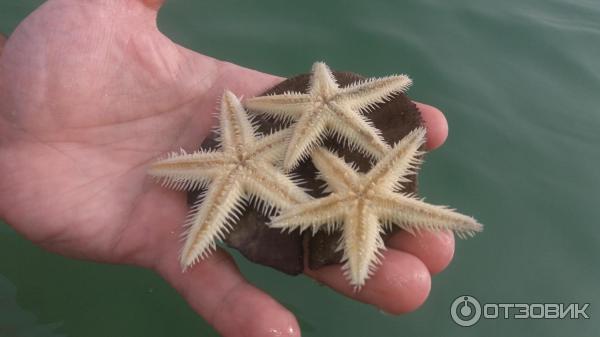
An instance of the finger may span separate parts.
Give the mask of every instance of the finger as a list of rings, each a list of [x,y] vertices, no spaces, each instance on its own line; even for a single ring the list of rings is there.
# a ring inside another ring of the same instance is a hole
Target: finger
[[[449,231],[432,232],[426,231],[413,235],[405,231],[400,231],[392,236],[387,242],[388,247],[414,255],[422,261],[428,269],[431,274],[434,275],[444,270],[452,260],[455,248],[455,242],[453,233]]]
[[[145,6],[154,10],[159,10],[162,5],[164,4],[165,0],[141,0],[141,1]]]
[[[166,0],[144,0],[122,1],[108,1],[95,0],[100,4],[106,8],[113,8],[117,10],[126,17],[131,20],[131,24],[139,26],[142,22],[155,21],[156,19],[156,15],[159,10],[164,4]],[[143,21],[136,21],[135,17]]]
[[[305,273],[335,290],[349,297],[375,306],[388,313],[399,314],[413,311],[423,304],[429,293],[431,286],[430,275],[425,265],[416,257],[408,253],[391,249],[384,252],[382,263],[371,277],[359,291],[355,291],[343,274],[340,265],[333,265],[314,270],[307,269]]]
[[[226,337],[249,336],[300,336],[300,331],[295,317],[287,310],[269,296],[247,282],[242,276],[229,255],[221,250],[216,251],[208,258],[198,263],[184,273],[177,262],[177,251],[175,250],[166,255],[157,266],[158,271],[188,302],[193,309],[199,314],[221,334]]]
[[[423,103],[415,102],[420,111],[427,130],[427,138],[426,147],[430,150],[437,148],[444,143],[448,135],[448,126],[447,121],[443,113],[438,109],[432,106]]]

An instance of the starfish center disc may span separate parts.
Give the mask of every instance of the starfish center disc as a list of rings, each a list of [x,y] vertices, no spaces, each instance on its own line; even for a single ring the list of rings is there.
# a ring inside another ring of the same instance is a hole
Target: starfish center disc
[[[318,100],[314,102],[313,103],[313,110],[316,111],[323,109],[327,104],[328,103],[321,101],[323,100]]]
[[[243,151],[238,152],[236,156],[238,166],[245,166],[246,162],[250,159],[250,157],[247,151],[243,150]]]

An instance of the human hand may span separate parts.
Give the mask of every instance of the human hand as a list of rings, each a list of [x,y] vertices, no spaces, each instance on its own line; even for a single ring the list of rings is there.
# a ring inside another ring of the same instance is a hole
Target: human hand
[[[241,96],[253,96],[280,82],[281,78],[247,69],[193,52],[175,44],[157,30],[156,21],[159,0],[49,0],[22,22],[6,44],[0,58],[0,217],[29,239],[50,251],[71,257],[113,263],[133,264],[156,270],[185,297],[189,304],[224,336],[300,335],[299,328],[293,315],[269,296],[246,281],[228,254],[220,249],[183,274],[178,263],[181,226],[188,211],[184,194],[164,189],[146,176],[146,167],[162,154],[181,148],[193,151],[209,131],[216,102],[226,88]],[[355,293],[343,276],[339,266],[329,266],[316,271],[307,270],[306,274],[346,295],[396,314],[413,310],[423,303],[430,290],[430,276],[442,270],[451,260],[455,248],[452,233],[425,233],[415,236],[402,232],[391,238],[383,263],[359,293]],[[447,135],[447,124],[439,109],[419,104],[429,133],[428,148],[441,146]]]

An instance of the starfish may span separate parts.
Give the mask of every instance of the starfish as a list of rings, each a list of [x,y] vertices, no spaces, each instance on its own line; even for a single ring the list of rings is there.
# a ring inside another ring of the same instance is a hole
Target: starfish
[[[238,99],[230,91],[225,91],[221,101],[219,131],[220,150],[202,150],[189,154],[184,151],[170,155],[167,159],[156,162],[149,169],[149,174],[162,180],[163,185],[179,190],[208,189],[193,205],[186,224],[185,243],[181,253],[181,262],[184,269],[207,255],[215,248],[216,239],[222,239],[232,228],[233,222],[238,220],[245,202],[254,201],[263,212],[268,213],[274,208],[281,209],[300,202],[307,202],[310,198],[293,180],[274,165],[282,156],[290,134],[288,130],[278,131],[263,137],[258,137],[255,129]]]
[[[308,93],[289,92],[279,95],[272,95],[250,98],[245,101],[245,105],[250,111],[289,121],[296,121],[291,138],[286,150],[283,165],[286,171],[293,169],[303,159],[308,156],[327,134],[331,133],[337,137],[339,141],[343,140],[352,147],[375,159],[381,158],[390,148],[381,137],[380,133],[363,114],[378,104],[389,100],[394,94],[405,91],[411,85],[411,80],[405,75],[397,75],[380,78],[373,78],[357,82],[342,88],[339,87],[330,69],[324,63],[318,62],[313,65]]]
[[[322,147],[317,149],[312,153],[312,161],[319,171],[332,193],[325,197],[306,202],[285,211],[272,219],[271,227],[290,230],[299,229],[303,231],[311,227],[313,233],[324,228],[330,231],[341,229],[342,235],[338,249],[343,251],[343,268],[346,276],[355,289],[360,289],[379,263],[385,248],[382,237],[384,230],[390,226],[395,225],[413,234],[421,230],[435,230],[450,229],[458,232],[459,236],[470,235],[483,228],[474,218],[463,215],[445,207],[428,204],[412,195],[400,193],[402,186],[420,163],[421,147],[425,140],[425,128],[417,128],[397,143],[389,153],[384,157],[366,174],[359,173],[342,159]]]

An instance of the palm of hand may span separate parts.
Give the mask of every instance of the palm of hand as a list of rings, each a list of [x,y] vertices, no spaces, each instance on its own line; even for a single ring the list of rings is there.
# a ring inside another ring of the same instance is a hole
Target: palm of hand
[[[138,2],[111,4],[82,3],[70,0],[54,0],[45,4],[21,24],[10,40],[0,60],[0,191],[0,215],[19,232],[49,250],[69,256],[116,263],[128,263],[154,268],[183,293],[192,306],[223,334],[233,336],[250,331],[260,335],[266,331],[299,331],[291,315],[266,295],[245,282],[225,253],[220,251],[187,273],[181,274],[177,261],[180,227],[187,210],[183,194],[164,190],[146,177],[146,166],[161,154],[179,148],[194,149],[208,132],[216,102],[226,87],[239,95],[251,96],[278,82],[278,78],[212,59],[176,45],[158,31],[155,24],[156,11]],[[405,311],[405,307],[383,303],[393,290],[380,291],[386,284],[363,290],[362,294],[352,294],[337,269],[312,274],[340,291],[391,311]],[[433,244],[440,240],[453,247],[451,237],[423,238],[413,244],[407,236],[395,240],[408,251],[424,243]],[[430,269],[443,268],[453,254],[451,250],[433,258],[419,256]],[[237,306],[243,304],[263,306],[264,320],[238,312]],[[387,258],[399,260],[398,268],[423,268],[421,261],[403,256]],[[210,292],[190,286],[191,281],[209,283]],[[421,303],[428,291],[428,278],[424,295],[412,302]],[[411,274],[422,278],[418,270]],[[409,298],[407,308],[414,307]],[[414,293],[414,289],[401,290]]]
[[[135,256],[145,245],[164,240],[165,224],[176,223],[185,211],[180,194],[165,197],[169,192],[154,185],[146,178],[145,169],[147,164],[166,152],[183,147],[190,149],[197,145],[206,134],[211,123],[211,114],[224,87],[248,86],[243,82],[269,84],[269,78],[231,65],[227,65],[177,46],[159,32],[147,16],[155,14],[152,10],[143,8],[138,16],[132,17],[104,7],[88,8],[96,13],[95,17],[86,17],[83,6],[74,6],[65,1],[60,5],[47,5],[27,20],[14,36],[4,57],[7,68],[3,75],[9,84],[19,83],[18,88],[6,90],[11,97],[4,102],[3,111],[9,112],[7,127],[11,127],[12,160],[3,160],[3,172],[9,172],[8,187],[14,193],[4,193],[13,200],[2,200],[3,207],[7,207],[8,220],[18,216],[12,223],[25,223],[19,230],[34,240],[61,252],[67,250],[93,258],[119,262]],[[10,110],[17,110],[17,115],[10,116]],[[25,87],[27,92],[14,92]]]

